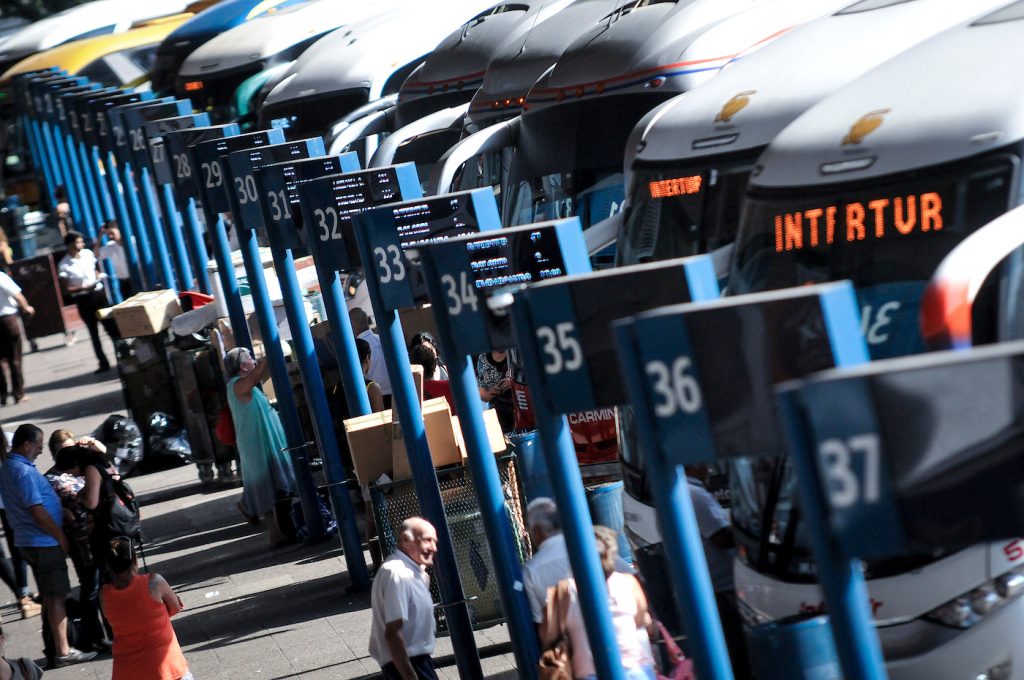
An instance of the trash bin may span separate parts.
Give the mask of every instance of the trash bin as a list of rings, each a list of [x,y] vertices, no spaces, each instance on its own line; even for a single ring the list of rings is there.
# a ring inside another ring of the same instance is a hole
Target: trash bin
[[[796,677],[805,680],[841,680],[843,676],[827,616],[798,615],[750,628],[747,635],[751,654],[751,660],[759,680],[791,680]]]
[[[593,524],[606,526],[614,530],[618,537],[619,556],[628,563],[633,563],[632,549],[625,534],[625,530],[622,497],[624,486],[622,481],[615,481],[586,488],[586,496]]]
[[[510,451],[515,454],[521,484],[527,503],[539,497],[554,497],[550,479],[544,458],[537,430],[532,430],[509,434],[508,438]]]

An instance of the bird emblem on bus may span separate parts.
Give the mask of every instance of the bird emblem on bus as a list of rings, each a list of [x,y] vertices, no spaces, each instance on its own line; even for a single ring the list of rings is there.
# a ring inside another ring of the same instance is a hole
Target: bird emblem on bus
[[[728,100],[721,110],[716,116],[714,122],[717,123],[727,123],[731,121],[732,117],[742,110],[749,104],[751,96],[756,93],[756,90],[749,90],[738,93]]]
[[[870,134],[876,129],[881,126],[884,121],[883,116],[891,111],[887,108],[869,112],[857,120],[851,127],[849,131],[842,141],[842,146],[859,144]]]

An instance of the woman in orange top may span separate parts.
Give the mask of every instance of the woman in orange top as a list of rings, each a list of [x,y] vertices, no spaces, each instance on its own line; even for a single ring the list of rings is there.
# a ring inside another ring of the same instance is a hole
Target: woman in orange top
[[[157,574],[139,575],[132,541],[124,536],[111,540],[106,563],[114,574],[112,582],[103,586],[101,593],[102,605],[114,634],[112,680],[193,680],[171,624],[170,617],[182,610],[185,605],[164,578]]]

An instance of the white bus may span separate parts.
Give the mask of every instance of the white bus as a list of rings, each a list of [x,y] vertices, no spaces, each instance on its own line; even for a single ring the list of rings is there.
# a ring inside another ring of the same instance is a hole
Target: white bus
[[[897,56],[811,108],[778,135],[756,163],[742,211],[729,278],[729,292],[741,293],[840,279],[852,279],[861,305],[869,348],[874,358],[912,353],[924,348],[918,324],[922,291],[938,265],[966,237],[1020,202],[1024,138],[1024,76],[1016,57],[1023,54],[1024,2],[1017,2],[942,33]],[[1024,678],[1019,632],[1024,628],[1024,541],[1009,540],[937,553],[916,554],[869,562],[865,566],[872,607],[892,680],[931,678]],[[737,465],[732,478],[732,513],[742,558],[736,564],[737,591],[752,622],[766,621],[819,610],[822,602],[788,464],[784,459]],[[976,327],[977,340],[992,333]]]

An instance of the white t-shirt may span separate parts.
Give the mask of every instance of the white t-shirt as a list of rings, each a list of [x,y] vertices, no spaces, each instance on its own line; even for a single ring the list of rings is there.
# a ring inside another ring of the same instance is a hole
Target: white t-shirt
[[[636,621],[638,607],[634,590],[635,576],[614,572],[607,580],[609,609],[616,641],[618,645],[623,668],[634,669],[650,664],[649,655],[640,640]],[[590,676],[596,673],[575,581],[569,580],[570,601],[566,623],[566,628],[571,640],[573,675],[577,678]]]
[[[128,279],[130,276],[123,246],[119,243],[108,239],[108,242],[99,248],[99,259],[109,259],[112,265],[115,277],[119,279]]]
[[[19,307],[15,296],[21,292],[21,288],[17,284],[11,277],[0,270],[0,316],[9,316],[18,313]]]
[[[721,592],[735,589],[733,569],[734,550],[723,550],[714,545],[710,538],[721,530],[730,527],[730,518],[727,512],[718,502],[712,493],[708,491],[698,479],[688,476],[689,489],[714,591]]]
[[[371,592],[371,626],[369,646],[369,654],[382,666],[393,660],[385,638],[385,623],[399,620],[403,621],[402,634],[407,652],[410,657],[433,653],[435,642],[433,603],[429,589],[429,576],[425,569],[398,549],[384,561],[373,580]]]
[[[378,335],[371,330],[367,330],[356,337],[364,340],[369,344],[371,353],[370,360],[370,366],[367,372],[367,378],[377,383],[381,387],[382,394],[387,395],[393,394],[383,355],[381,342]]]
[[[96,257],[90,250],[84,249],[79,252],[77,257],[73,258],[67,255],[58,264],[59,276],[66,281],[70,287],[83,287],[87,289],[102,289],[102,284],[98,282],[98,276],[96,266]]]

